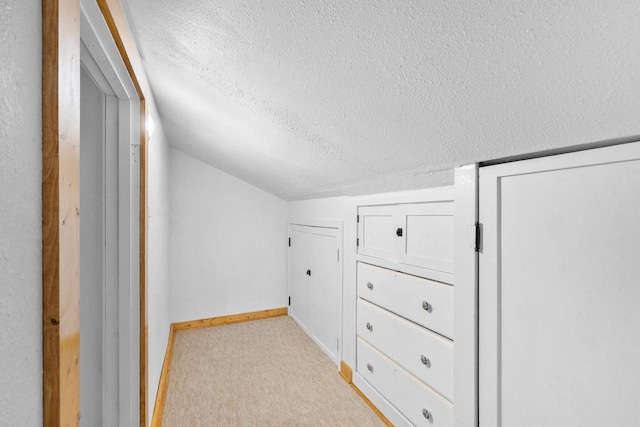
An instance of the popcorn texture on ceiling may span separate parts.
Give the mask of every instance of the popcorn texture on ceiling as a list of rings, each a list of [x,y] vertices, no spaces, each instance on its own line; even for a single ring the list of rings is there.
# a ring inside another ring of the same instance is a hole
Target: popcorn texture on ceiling
[[[555,0],[526,1],[470,0],[458,2],[447,0],[347,0],[301,1],[289,0],[125,0],[169,141],[177,148],[285,200],[413,189],[453,183],[452,168],[466,163],[640,134],[640,5],[637,1]]]

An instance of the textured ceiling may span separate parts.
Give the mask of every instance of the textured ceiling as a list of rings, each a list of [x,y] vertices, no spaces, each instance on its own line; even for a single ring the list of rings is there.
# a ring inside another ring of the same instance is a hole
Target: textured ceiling
[[[640,2],[619,0],[457,1],[445,0],[333,0],[317,1],[285,0],[125,0],[170,144],[220,169],[287,200],[344,194],[351,195],[447,184],[452,182],[452,168],[463,163],[640,134]]]

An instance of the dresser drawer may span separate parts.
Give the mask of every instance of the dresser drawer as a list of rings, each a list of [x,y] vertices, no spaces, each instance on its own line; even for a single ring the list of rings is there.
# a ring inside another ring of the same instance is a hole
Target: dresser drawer
[[[374,266],[358,261],[357,281],[358,293],[360,297],[421,325],[449,338],[453,339],[453,287],[448,285]]]
[[[449,340],[363,300],[359,298],[357,310],[357,332],[359,336],[420,380],[449,400],[453,402],[453,343]]]
[[[453,426],[453,405],[431,390],[397,365],[360,338],[357,340],[357,372],[406,417],[410,421],[417,426],[437,427],[444,426]]]

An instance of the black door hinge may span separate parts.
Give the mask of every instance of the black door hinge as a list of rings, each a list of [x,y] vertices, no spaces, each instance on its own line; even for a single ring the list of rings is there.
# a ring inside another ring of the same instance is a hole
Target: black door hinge
[[[291,298],[289,295],[288,300],[288,305],[291,306]]]
[[[481,237],[482,239],[481,225],[478,221],[475,224],[475,248],[474,248],[476,252],[479,252],[481,248]]]
[[[357,215],[357,223],[359,223],[359,219],[360,219],[359,215]]]
[[[288,246],[291,247],[291,238],[288,238]]]
[[[357,238],[357,245],[359,248],[359,238]]]

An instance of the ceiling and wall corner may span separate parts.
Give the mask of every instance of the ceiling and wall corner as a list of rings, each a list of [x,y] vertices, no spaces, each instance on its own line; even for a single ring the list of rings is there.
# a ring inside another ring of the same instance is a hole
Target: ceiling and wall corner
[[[276,1],[126,0],[169,142],[176,148],[285,200],[403,190],[453,183],[452,168],[462,164],[640,134],[640,5],[634,1],[558,0],[526,1],[470,0],[465,2],[372,0]]]

